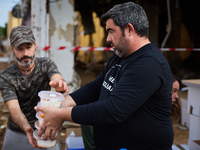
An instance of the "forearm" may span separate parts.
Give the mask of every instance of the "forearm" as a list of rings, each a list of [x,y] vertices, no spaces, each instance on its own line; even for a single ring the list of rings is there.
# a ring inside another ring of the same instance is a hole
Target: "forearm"
[[[60,116],[62,121],[64,122],[65,121],[73,121],[71,115],[72,109],[75,105],[76,107],[76,104],[72,97],[70,95],[66,95],[65,98],[66,99],[62,102],[63,108],[59,109],[60,111],[58,117]]]
[[[62,101],[63,108],[76,106],[76,104],[72,97],[70,95],[66,95],[64,101]]]
[[[27,119],[26,117],[21,110],[19,105],[18,100],[10,100],[12,101],[8,101],[6,104],[10,113],[12,119],[15,124],[19,127],[25,132],[30,128],[31,128],[30,124],[29,124]]]
[[[64,123],[65,120],[66,121],[73,121],[71,115],[71,114],[73,107],[69,107],[60,109],[61,110],[60,115]]]
[[[54,75],[50,78],[50,82],[51,81],[58,79],[65,81],[61,74],[56,74]]]
[[[29,129],[31,127],[29,123],[28,122],[27,118],[26,117],[23,113],[22,111],[19,111],[16,116],[16,112],[11,114],[12,119],[16,125],[20,127],[24,132],[26,132],[28,128]]]

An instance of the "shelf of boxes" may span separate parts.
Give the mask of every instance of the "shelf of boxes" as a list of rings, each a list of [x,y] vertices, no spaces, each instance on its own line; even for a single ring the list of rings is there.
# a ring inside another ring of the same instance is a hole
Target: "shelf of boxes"
[[[182,80],[182,83],[188,87],[187,108],[187,112],[189,115],[189,136],[188,143],[189,149],[194,150],[200,150],[200,79],[195,79],[193,80]]]

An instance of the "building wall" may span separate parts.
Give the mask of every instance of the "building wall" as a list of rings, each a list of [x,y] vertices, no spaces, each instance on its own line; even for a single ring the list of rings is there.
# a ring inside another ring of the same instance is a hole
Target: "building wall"
[[[73,76],[74,70],[73,71],[74,61],[74,55],[72,51],[68,50],[63,50],[53,49],[53,48],[48,51],[44,51],[43,49],[45,46],[58,47],[65,46],[69,46],[69,47],[73,46],[74,26],[74,21],[73,17],[74,15],[73,4],[73,0],[64,0],[55,2],[51,1],[48,2],[47,0],[32,0],[32,8],[31,6],[32,13],[31,17],[32,19],[32,23],[31,23],[33,31],[37,41],[38,50],[36,52],[38,57],[48,57],[54,61],[65,80],[69,83],[73,80]]]
[[[77,46],[84,47],[103,47],[104,32],[104,28],[100,25],[100,18],[98,17],[97,16],[95,12],[93,12],[93,20],[96,32],[90,35],[84,35],[84,28],[82,24],[82,20],[81,16],[79,12],[76,12],[78,17],[77,22],[78,20],[78,41]],[[103,57],[103,52],[101,51],[88,52],[86,51],[79,51],[77,56],[76,59],[76,60],[80,61],[84,63],[88,63],[91,60],[97,62],[102,61]]]
[[[63,0],[55,3],[49,3],[50,16],[49,35],[49,45],[56,46],[69,46],[67,47],[73,46],[74,36],[74,8],[74,1],[72,0]],[[50,58],[55,62],[67,83],[71,82],[73,79],[73,75],[74,69],[73,71],[74,63],[74,52],[69,50],[54,50],[53,48],[50,52]]]
[[[21,25],[22,20],[21,19],[20,17],[19,19],[17,18],[12,16],[12,10],[11,12],[10,10],[9,15],[7,26],[7,37],[9,37],[11,29],[16,26]]]

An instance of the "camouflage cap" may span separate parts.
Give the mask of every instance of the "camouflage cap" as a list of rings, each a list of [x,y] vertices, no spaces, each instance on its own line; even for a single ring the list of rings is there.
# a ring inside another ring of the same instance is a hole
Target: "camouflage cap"
[[[25,26],[16,26],[18,27],[14,27],[11,31],[9,39],[10,37],[10,45],[14,48],[16,49],[17,48],[22,44],[25,43],[30,43],[35,44],[35,39],[31,29],[30,29]]]

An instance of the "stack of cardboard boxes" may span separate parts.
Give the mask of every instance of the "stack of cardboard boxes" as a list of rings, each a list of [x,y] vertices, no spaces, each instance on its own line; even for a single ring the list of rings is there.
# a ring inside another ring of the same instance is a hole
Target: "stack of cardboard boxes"
[[[84,145],[82,135],[81,129],[80,125],[72,122],[67,122],[65,123],[66,133],[65,146],[65,150],[85,150],[84,147]]]
[[[187,105],[187,112],[189,116],[189,126],[188,124],[189,130],[189,134],[188,145],[190,150],[200,150],[200,79],[196,80],[182,80],[183,84],[187,86],[188,88],[188,95],[187,100],[188,98]],[[186,124],[187,126],[187,122],[186,120]],[[181,108],[183,109],[183,107]],[[185,110],[181,110],[183,111]]]

